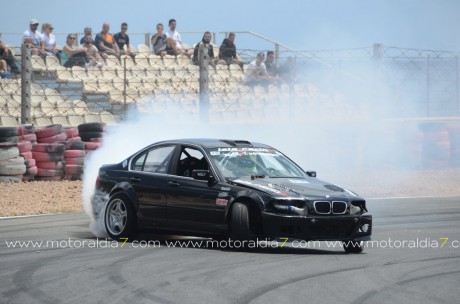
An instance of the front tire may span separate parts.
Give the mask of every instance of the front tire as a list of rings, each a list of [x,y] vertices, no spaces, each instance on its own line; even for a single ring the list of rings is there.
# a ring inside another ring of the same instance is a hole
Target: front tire
[[[108,203],[105,211],[104,222],[106,230],[110,238],[119,241],[126,238],[130,238],[134,236],[136,229],[135,214],[132,205],[125,195],[121,194],[116,194],[110,199]]]
[[[360,253],[363,251],[364,247],[364,242],[360,241],[344,241],[343,243],[343,247],[345,251],[347,254],[352,253]]]
[[[242,241],[250,239],[250,224],[249,211],[247,205],[243,203],[239,202],[235,202],[232,207],[231,219],[230,226],[230,235],[233,240],[237,240]]]

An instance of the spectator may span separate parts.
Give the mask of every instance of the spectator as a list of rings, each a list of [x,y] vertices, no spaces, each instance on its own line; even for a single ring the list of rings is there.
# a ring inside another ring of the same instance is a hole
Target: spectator
[[[282,79],[284,82],[293,83],[297,81],[296,68],[295,60],[292,56],[288,56],[287,59],[286,63],[280,68],[280,75]]]
[[[252,61],[249,65],[246,71],[246,84],[249,85],[258,85],[258,84],[266,86],[275,80],[274,78],[267,73],[266,67],[264,63],[264,58],[265,56],[263,52],[257,54],[256,60]]]
[[[5,61],[10,68],[11,72],[17,74],[21,73],[20,72],[19,68],[17,67],[15,58],[12,52],[6,45],[3,41],[0,41],[0,59]]]
[[[164,27],[162,23],[158,23],[156,27],[157,31],[157,33],[151,37],[151,42],[153,49],[154,54],[159,55],[162,57],[166,55],[167,54],[166,50],[167,46],[167,39],[166,35],[163,31]]]
[[[166,32],[167,42],[167,49],[166,47],[167,54],[174,55],[184,54],[185,55],[189,58],[193,57],[192,56],[192,52],[190,50],[186,49],[183,47],[180,34],[176,30],[176,20],[174,19],[170,19],[168,24],[169,26],[169,31]]]
[[[23,43],[27,43],[31,45],[32,50],[31,51],[33,55],[40,55],[41,53],[41,45],[42,37],[41,33],[37,30],[39,23],[37,19],[31,19],[29,23],[29,29],[24,32],[23,35]]]
[[[80,44],[84,44],[85,42],[85,37],[87,34],[91,35],[91,37],[92,37],[92,29],[91,27],[85,27],[84,30],[84,34],[82,38],[80,40]],[[95,45],[95,41],[91,38],[92,43],[94,45]]]
[[[117,44],[114,39],[113,35],[109,33],[110,28],[110,24],[106,22],[103,25],[102,31],[96,35],[95,43],[101,55],[104,59],[106,59],[108,55],[115,55],[116,57],[120,57],[120,51]]]
[[[81,46],[86,49],[86,66],[95,66],[101,71],[103,71],[103,65],[104,67],[103,61],[99,53],[97,48],[92,43],[93,39],[91,34],[86,34],[84,37],[84,42]]]
[[[63,48],[61,55],[61,63],[63,66],[68,68],[74,66],[78,66],[85,67],[86,60],[87,49],[83,47],[76,47],[75,44],[76,36],[70,33],[67,37],[66,44]]]
[[[133,51],[132,53],[131,47],[129,41],[129,37],[127,34],[128,26],[126,22],[121,23],[121,32],[118,33],[114,35],[114,39],[120,51],[120,54],[124,54],[129,55],[135,62],[135,55]],[[126,52],[124,49],[125,45],[126,47]]]
[[[211,33],[207,30],[204,34],[201,42],[197,43],[194,49],[193,58],[192,60],[194,65],[199,65],[199,59],[200,59],[199,55],[199,51],[200,45],[207,45],[208,47],[208,57],[210,58],[209,63],[213,66],[218,63],[225,64],[225,63],[222,59],[222,61],[217,60],[216,62],[215,58],[214,53],[212,45],[210,45],[211,39]]]
[[[274,62],[275,58],[275,55],[273,51],[268,51],[267,54],[267,59],[265,60],[265,64],[267,71],[268,74],[273,77],[277,79],[279,75],[277,66],[276,66]]]
[[[234,43],[235,38],[235,34],[231,32],[228,37],[224,39],[220,47],[219,52],[219,58],[225,61],[228,65],[234,63],[232,64],[237,64],[241,67],[246,63],[237,59],[236,47]]]
[[[55,56],[59,58],[60,54],[60,51],[56,49],[56,41],[55,36],[51,33],[53,29],[54,29],[52,24],[50,23],[44,23],[42,26],[42,34],[41,51],[43,55],[50,56]]]
[[[7,77],[11,76],[11,74],[8,70],[8,66],[5,60],[1,59],[0,60],[0,76],[2,79]]]

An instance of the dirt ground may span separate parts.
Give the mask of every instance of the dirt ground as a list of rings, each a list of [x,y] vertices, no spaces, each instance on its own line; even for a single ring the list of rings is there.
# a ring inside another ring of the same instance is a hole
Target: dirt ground
[[[366,170],[352,171],[348,173],[318,172],[318,178],[323,179],[355,191],[366,198],[385,197],[426,196],[460,196],[460,169],[416,170],[384,169],[386,170],[372,171]],[[39,182],[0,184],[0,217],[24,215],[77,212],[83,212],[81,197],[82,189],[82,181]]]

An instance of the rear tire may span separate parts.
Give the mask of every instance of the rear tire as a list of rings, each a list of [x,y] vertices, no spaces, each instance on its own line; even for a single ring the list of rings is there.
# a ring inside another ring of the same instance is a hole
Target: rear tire
[[[109,201],[106,208],[104,218],[104,222],[106,230],[110,238],[118,241],[123,240],[124,242],[125,238],[131,239],[135,235],[136,229],[136,219],[135,215],[134,210],[131,203],[125,195],[121,194],[115,194]]]
[[[352,253],[360,253],[363,251],[364,247],[364,242],[360,241],[343,241],[343,247],[345,251],[347,254]]]

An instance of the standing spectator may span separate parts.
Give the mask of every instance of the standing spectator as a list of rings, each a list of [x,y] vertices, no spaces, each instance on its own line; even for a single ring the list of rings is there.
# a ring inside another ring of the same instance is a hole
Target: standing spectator
[[[176,20],[174,19],[170,19],[168,23],[169,27],[169,29],[166,33],[167,41],[167,46],[166,50],[168,54],[172,55],[176,55],[183,54],[190,58],[192,57],[192,53],[190,50],[186,49],[183,47],[181,38],[180,33],[176,31]]]
[[[207,45],[208,47],[208,57],[210,58],[209,63],[213,66],[218,63],[225,64],[224,60],[220,61],[216,61],[215,58],[213,48],[211,44],[210,46],[211,38],[211,33],[207,30],[204,34],[201,42],[197,43],[194,49],[193,57],[192,62],[193,60],[193,64],[197,65],[201,64],[199,62],[200,57],[199,56],[199,51],[200,45]]]
[[[86,34],[84,37],[84,42],[81,46],[86,49],[86,66],[95,66],[101,71],[103,71],[103,65],[104,67],[103,61],[99,53],[97,48],[92,43],[93,39],[91,34]]]
[[[106,23],[103,24],[102,31],[96,35],[95,42],[96,46],[98,49],[101,55],[104,59],[107,58],[107,55],[115,55],[116,57],[120,57],[120,51],[117,44],[114,39],[113,35],[109,33],[110,28],[110,24],[106,22]]]
[[[275,80],[274,78],[267,73],[266,67],[264,63],[264,58],[265,56],[263,52],[257,54],[256,60],[252,61],[249,65],[246,71],[246,85],[262,85],[266,86]]]
[[[41,33],[37,30],[39,25],[39,23],[37,19],[31,19],[29,23],[29,29],[24,32],[23,35],[23,43],[27,43],[31,45],[32,50],[31,50],[33,55],[40,55],[41,53],[41,45],[42,37]]]
[[[85,67],[86,61],[86,55],[87,49],[83,47],[79,47],[75,46],[75,42],[76,38],[72,33],[67,36],[66,44],[63,48],[61,55],[61,63],[63,66],[68,68],[74,66],[78,66]]]
[[[166,55],[167,53],[166,49],[167,47],[167,39],[166,35],[163,31],[164,27],[162,23],[158,23],[156,26],[157,33],[151,37],[151,42],[153,49],[154,54],[159,55],[162,57]]]
[[[120,54],[126,54],[128,55],[134,60],[135,55],[133,51],[132,53],[131,47],[129,41],[129,37],[127,33],[126,33],[128,29],[128,26],[126,22],[121,23],[121,32],[118,33],[114,35],[114,39],[120,51]],[[124,49],[125,44],[126,46],[126,52]]]
[[[274,64],[275,56],[275,55],[273,51],[268,51],[267,53],[267,57],[264,63],[265,63],[266,68],[269,75],[275,78],[278,78],[278,69],[275,63]]]
[[[232,64],[237,64],[241,67],[243,66],[245,62],[238,60],[237,57],[236,47],[234,43],[235,37],[235,33],[231,32],[228,37],[224,39],[220,47],[219,52],[219,58],[225,61],[228,65],[234,63]]]
[[[41,50],[42,54],[46,55],[47,56],[55,56],[59,58],[60,54],[59,50],[56,49],[56,41],[55,36],[51,33],[54,29],[52,24],[50,23],[44,23],[42,26],[42,35]]]
[[[90,27],[85,27],[84,30],[84,34],[82,38],[80,40],[80,44],[84,44],[85,42],[85,37],[87,34],[91,35],[91,42],[94,46],[95,44],[95,42],[92,37],[92,28]]]
[[[20,72],[19,68],[17,67],[15,58],[12,52],[6,45],[3,41],[0,41],[0,59],[5,61],[10,68],[12,73],[19,74]]]

